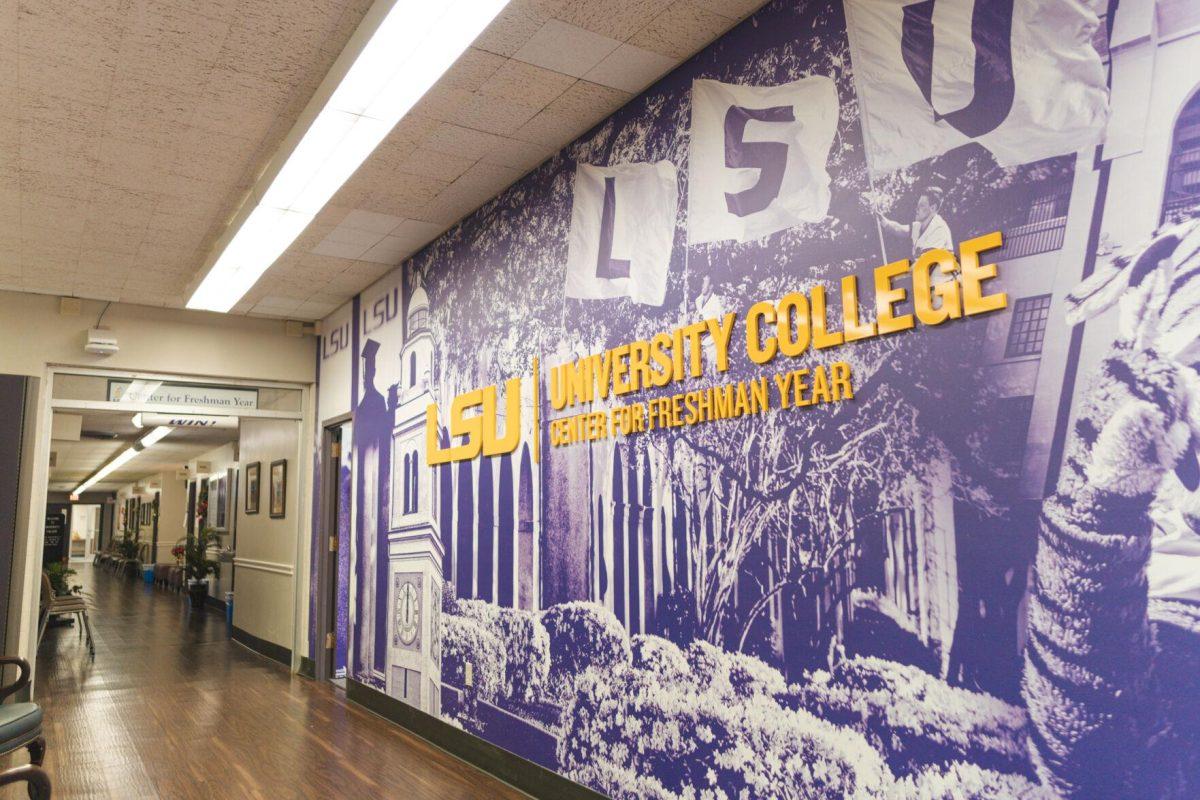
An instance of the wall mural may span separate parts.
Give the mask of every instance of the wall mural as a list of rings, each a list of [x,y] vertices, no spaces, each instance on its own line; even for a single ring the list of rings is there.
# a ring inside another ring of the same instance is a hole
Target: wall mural
[[[1176,127],[1200,123],[1200,103],[1182,94],[1169,112],[1109,122],[1109,9],[1083,0],[1011,0],[987,4],[823,0],[772,3],[397,268],[324,330],[321,410],[354,409],[348,676],[608,795],[621,798],[1184,798],[1200,793],[1200,520],[1197,481],[1200,232],[1187,219],[1200,204],[1200,186],[1166,165],[1167,189],[1124,188],[1110,164],[1113,130],[1173,141],[1167,162],[1200,149]]]

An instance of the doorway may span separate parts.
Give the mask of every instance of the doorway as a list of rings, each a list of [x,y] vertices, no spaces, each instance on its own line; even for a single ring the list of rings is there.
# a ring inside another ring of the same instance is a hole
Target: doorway
[[[318,614],[324,647],[324,655],[317,666],[317,677],[327,679],[341,687],[345,687],[349,646],[350,579],[352,514],[351,445],[351,421],[346,420],[327,426],[324,430],[322,451],[332,468],[323,470],[321,505],[321,535],[318,541],[323,543],[320,571],[325,578],[322,585],[326,587]]]
[[[94,557],[99,536],[102,506],[98,504],[75,504],[70,507],[70,534],[69,559],[73,562],[80,562],[88,560]]]

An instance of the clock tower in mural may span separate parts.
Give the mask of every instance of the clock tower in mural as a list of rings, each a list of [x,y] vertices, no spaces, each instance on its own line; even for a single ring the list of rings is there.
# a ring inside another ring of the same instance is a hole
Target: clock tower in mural
[[[442,547],[439,536],[433,471],[425,463],[425,416],[428,405],[435,402],[431,389],[432,337],[429,327],[429,306],[426,292],[418,285],[409,301],[405,343],[401,353],[401,376],[392,439],[389,538],[388,634],[387,693],[430,714],[441,715],[441,661]]]

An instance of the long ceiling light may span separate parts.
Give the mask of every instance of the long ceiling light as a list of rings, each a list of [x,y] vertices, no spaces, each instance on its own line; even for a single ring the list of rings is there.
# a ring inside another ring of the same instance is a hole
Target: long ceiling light
[[[123,451],[110,461],[104,465],[77,487],[72,493],[73,497],[82,495],[85,491],[134,458],[141,452],[157,443],[171,433],[172,428],[165,426],[160,426],[152,430],[140,439],[132,446]]]
[[[188,308],[228,312],[297,237],[399,121],[438,80],[507,4],[509,0],[452,0],[448,2],[396,1],[349,66],[336,88],[220,254],[187,303]]]

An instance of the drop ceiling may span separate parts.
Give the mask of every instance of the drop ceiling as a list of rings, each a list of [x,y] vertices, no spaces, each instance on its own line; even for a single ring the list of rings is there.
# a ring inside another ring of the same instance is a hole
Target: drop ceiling
[[[372,3],[368,0],[0,0],[0,159],[0,289],[179,308],[221,234]],[[238,305],[234,313],[319,320],[761,5],[763,0],[514,0],[394,131]]]
[[[146,430],[136,428],[132,422],[132,412],[105,412],[83,413],[80,438],[76,440],[51,439],[52,465],[50,472],[49,487],[51,491],[71,491],[102,466],[146,434]],[[226,443],[237,441],[237,429],[176,428],[168,436],[144,451],[88,491],[95,492],[112,492],[123,486],[163,472],[172,474],[188,462]]]

